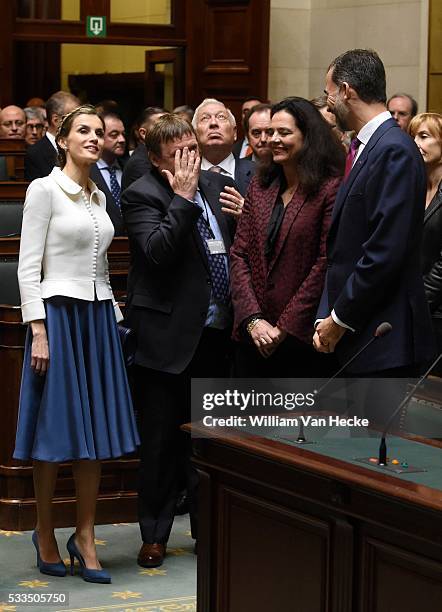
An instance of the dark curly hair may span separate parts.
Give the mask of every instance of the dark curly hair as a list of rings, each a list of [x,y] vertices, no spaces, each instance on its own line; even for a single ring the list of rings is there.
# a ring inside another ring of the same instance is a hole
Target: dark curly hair
[[[306,99],[298,97],[289,97],[271,106],[271,117],[280,111],[284,111],[292,115],[298,128],[302,133],[304,141],[303,145],[296,158],[299,181],[300,186],[307,195],[313,195],[318,191],[325,180],[330,177],[343,175],[345,166],[345,151],[333,135],[329,126],[315,106]],[[260,185],[265,188],[269,186],[276,177],[284,178],[282,166],[269,160],[260,165],[258,171],[258,180]]]

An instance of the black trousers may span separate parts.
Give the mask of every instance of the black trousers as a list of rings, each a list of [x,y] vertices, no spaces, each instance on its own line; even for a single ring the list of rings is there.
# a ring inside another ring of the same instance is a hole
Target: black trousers
[[[189,503],[192,537],[197,538],[197,493],[198,477],[195,469],[191,464],[191,436],[181,431],[179,426],[191,420],[191,378],[227,377],[229,370],[228,360],[230,340],[230,332],[209,328],[205,328],[194,356],[186,370],[180,374],[170,374],[134,365],[132,378],[134,403],[138,414],[141,440],[140,455],[138,514],[142,540],[147,543],[167,543],[173,523],[177,499],[183,484],[182,474],[184,473]]]

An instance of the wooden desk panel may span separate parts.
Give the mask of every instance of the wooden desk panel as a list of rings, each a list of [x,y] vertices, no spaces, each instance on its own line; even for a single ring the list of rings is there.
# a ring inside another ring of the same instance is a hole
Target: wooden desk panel
[[[253,435],[218,429],[208,437],[194,440],[195,464],[200,474],[200,518],[198,572],[198,612],[240,612],[250,609],[256,612],[298,610],[305,612],[432,612],[442,597],[442,494],[440,490],[358,466],[351,461],[339,460],[308,449]]]

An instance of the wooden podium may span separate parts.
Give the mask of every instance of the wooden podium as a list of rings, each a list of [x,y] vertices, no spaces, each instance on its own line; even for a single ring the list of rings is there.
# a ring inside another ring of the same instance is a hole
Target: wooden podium
[[[35,502],[33,488],[31,464],[12,460],[12,455],[14,447],[25,336],[27,327],[21,323],[21,312],[19,307],[0,305],[0,344],[1,414],[0,463],[0,529],[9,530],[25,530],[35,527]],[[120,459],[103,462],[103,471],[97,507],[97,523],[136,522],[136,486],[138,460],[134,455]],[[56,526],[69,526],[75,524],[75,501],[74,484],[70,464],[61,464],[54,500]],[[124,237],[114,238],[108,253],[111,282],[117,300],[124,297],[129,262],[128,239]],[[17,259],[19,250],[19,238],[0,239],[0,257],[7,259]]]
[[[198,612],[290,611],[312,612],[429,612],[440,608],[442,597],[442,448],[400,438],[389,439],[390,452],[400,452],[426,466],[427,470],[411,478],[364,467],[354,459],[363,456],[368,448],[375,454],[379,443],[378,437],[328,441],[299,447],[295,445],[296,431],[290,444],[274,437],[244,434],[237,430],[218,428],[211,431],[196,424],[184,428],[206,438],[194,439],[194,462],[199,472]]]

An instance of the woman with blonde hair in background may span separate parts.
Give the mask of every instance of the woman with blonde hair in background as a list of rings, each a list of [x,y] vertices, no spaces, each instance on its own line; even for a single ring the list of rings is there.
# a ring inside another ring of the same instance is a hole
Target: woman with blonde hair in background
[[[411,136],[415,141],[422,155],[426,167],[427,183],[426,207],[424,218],[422,249],[422,260],[425,290],[432,317],[439,353],[442,353],[442,115],[430,112],[417,115],[411,120],[408,130]],[[440,376],[442,375],[442,365],[438,365],[434,372]]]

